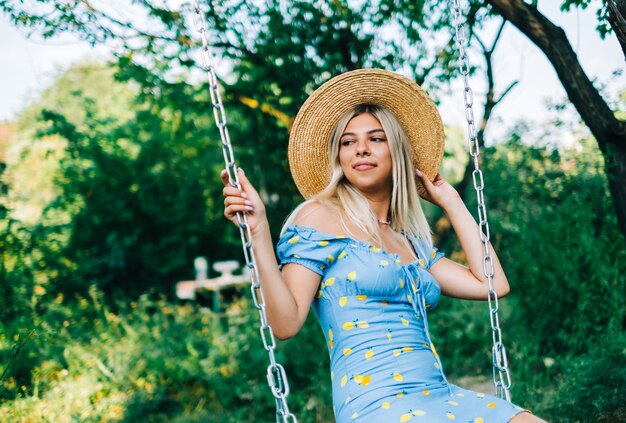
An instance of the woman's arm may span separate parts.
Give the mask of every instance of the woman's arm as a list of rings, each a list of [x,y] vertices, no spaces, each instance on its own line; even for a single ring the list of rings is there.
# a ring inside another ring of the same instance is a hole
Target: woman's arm
[[[256,263],[265,300],[266,312],[269,323],[275,336],[280,339],[287,339],[297,334],[307,317],[311,303],[318,288],[321,277],[314,272],[300,265],[290,264],[284,266],[282,274],[277,265],[269,225],[262,200],[241,169],[238,174],[242,190],[228,185],[228,176],[225,170],[220,175],[225,186],[223,190],[225,208],[224,215],[237,226],[236,211],[246,211],[251,233]]]
[[[446,258],[439,259],[429,270],[441,286],[443,294],[458,298],[482,300],[487,299],[489,287],[487,279],[483,273],[483,262],[484,252],[478,226],[473,217],[454,188],[438,175],[432,183],[425,177],[418,173],[426,189],[427,193],[424,198],[443,208],[447,215],[459,239],[468,264],[469,268]],[[495,251],[489,242],[489,248],[494,270],[493,283],[494,289],[498,297],[506,296],[510,290],[508,281]]]

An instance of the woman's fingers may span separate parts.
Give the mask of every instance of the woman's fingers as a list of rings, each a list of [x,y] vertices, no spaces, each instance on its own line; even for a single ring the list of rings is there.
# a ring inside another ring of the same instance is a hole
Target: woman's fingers
[[[432,203],[436,203],[435,201],[437,197],[438,192],[438,188],[441,183],[441,177],[438,173],[434,180],[435,181],[431,181],[424,173],[417,169],[416,170],[416,174],[420,179],[424,187],[426,192],[421,194],[422,198]]]
[[[225,197],[224,200],[225,212],[225,216],[230,219],[234,218],[235,214],[239,212],[252,212],[254,209],[253,204],[247,197],[246,193],[241,191],[235,187],[224,187],[224,193]]]
[[[430,192],[431,188],[432,188],[433,184],[427,176],[422,172],[418,169],[416,169],[416,173],[422,183],[426,189],[427,192]]]
[[[245,198],[240,195],[246,193],[237,193],[233,195],[227,195],[224,199],[225,213],[224,213],[227,218],[233,218],[237,212],[252,212],[254,208],[253,202]]]
[[[220,176],[222,181],[225,186],[230,185],[229,182],[229,178],[228,173],[226,169],[223,169],[221,172]]]
[[[238,178],[240,187],[230,185],[229,176],[227,170],[222,170],[221,174],[221,178],[224,184],[223,192],[225,209],[224,210],[224,216],[230,220],[234,221],[236,214],[240,212],[245,212],[249,213],[254,211],[254,203],[251,194],[255,199],[258,195],[255,190],[246,177],[242,169],[238,169]],[[249,195],[246,191],[250,192]]]
[[[244,198],[249,197],[254,201],[255,198],[259,198],[258,193],[250,182],[242,169],[238,168],[237,172],[238,180],[241,189],[231,186],[229,179],[228,174],[226,170],[222,170],[221,174],[221,178],[223,182],[225,187],[223,191],[224,195],[236,195],[236,192],[241,192],[241,194]]]
[[[253,207],[253,203],[251,201],[241,197],[237,196],[229,196],[225,197],[224,202],[225,207],[234,206],[248,206],[251,211]]]
[[[252,206],[246,205],[234,204],[236,205],[230,205],[226,207],[225,208],[224,215],[229,219],[230,219],[234,218],[237,213],[241,213],[245,212],[249,213],[253,211],[253,210]]]
[[[220,176],[224,185],[223,192],[224,197],[233,196],[239,196],[245,198],[248,196],[245,191],[237,187],[230,184],[228,172],[224,169],[223,169]]]
[[[241,187],[244,192],[249,196],[252,201],[261,201],[259,196],[256,190],[250,182],[247,177],[243,169],[239,168],[238,171],[238,176]]]
[[[445,183],[445,181],[439,172],[436,176],[432,183],[433,185],[438,186],[444,183]]]
[[[229,185],[223,188],[223,193],[224,197],[233,196],[238,196],[243,198],[247,198],[248,197],[247,193],[240,189],[236,187],[233,187]]]
[[[433,184],[437,179],[437,178],[441,176],[438,173],[434,181],[432,181],[428,178],[429,177],[419,170],[416,170],[416,173],[421,180],[424,184],[425,186],[427,185],[432,186]]]

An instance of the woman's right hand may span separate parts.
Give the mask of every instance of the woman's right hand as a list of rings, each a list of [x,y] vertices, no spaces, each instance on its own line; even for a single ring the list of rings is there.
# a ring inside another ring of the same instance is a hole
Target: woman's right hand
[[[268,226],[266,215],[265,207],[259,195],[247,178],[243,170],[239,167],[238,172],[238,177],[241,189],[230,185],[227,171],[222,169],[221,178],[224,185],[223,194],[225,198],[224,203],[225,207],[224,212],[225,217],[238,226],[236,212],[246,212],[248,222],[252,235]]]

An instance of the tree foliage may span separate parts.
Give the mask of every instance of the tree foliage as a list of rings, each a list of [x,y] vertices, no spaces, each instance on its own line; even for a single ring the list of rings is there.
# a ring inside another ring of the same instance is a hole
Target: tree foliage
[[[113,69],[89,65],[72,69],[44,95],[44,100],[26,112],[21,123],[24,140],[15,166],[8,169],[6,178],[16,179],[33,168],[41,168],[40,161],[19,160],[19,156],[28,157],[46,154],[48,172],[33,189],[23,184],[15,185],[10,195],[15,212],[35,207],[35,223],[28,227],[27,241],[41,256],[39,263],[39,283],[52,289],[84,291],[92,283],[109,290],[122,289],[128,293],[139,293],[150,287],[159,287],[168,292],[174,281],[191,276],[188,267],[194,257],[209,251],[209,259],[216,260],[234,254],[235,239],[223,236],[225,228],[218,219],[222,215],[214,208],[215,198],[219,202],[220,188],[209,181],[214,180],[220,166],[214,153],[216,142],[198,134],[207,133],[212,121],[201,112],[206,108],[206,95],[180,92],[174,83],[160,88],[158,100],[151,101],[153,96],[113,80]],[[49,190],[47,204],[33,204],[34,189]],[[169,95],[184,96],[178,107],[172,108]],[[212,239],[224,239],[223,249],[211,249]],[[124,76],[117,67],[118,77]],[[137,72],[132,67],[125,72]],[[37,144],[28,144],[37,138]]]

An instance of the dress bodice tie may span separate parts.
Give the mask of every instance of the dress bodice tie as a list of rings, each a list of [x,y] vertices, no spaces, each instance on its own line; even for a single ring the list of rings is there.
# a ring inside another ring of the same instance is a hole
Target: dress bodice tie
[[[425,297],[427,289],[426,284],[437,284],[432,280],[423,281],[422,272],[424,272],[423,267],[418,260],[407,264],[403,267],[405,282],[404,287],[408,300],[417,316],[422,320],[424,326],[426,338],[428,343],[428,347],[432,352],[436,361],[436,366],[441,376],[443,381],[448,387],[449,392],[452,395],[451,389],[444,374],[440,358],[430,337],[428,325],[427,312],[426,310],[428,306]],[[440,290],[438,286],[436,290]]]

